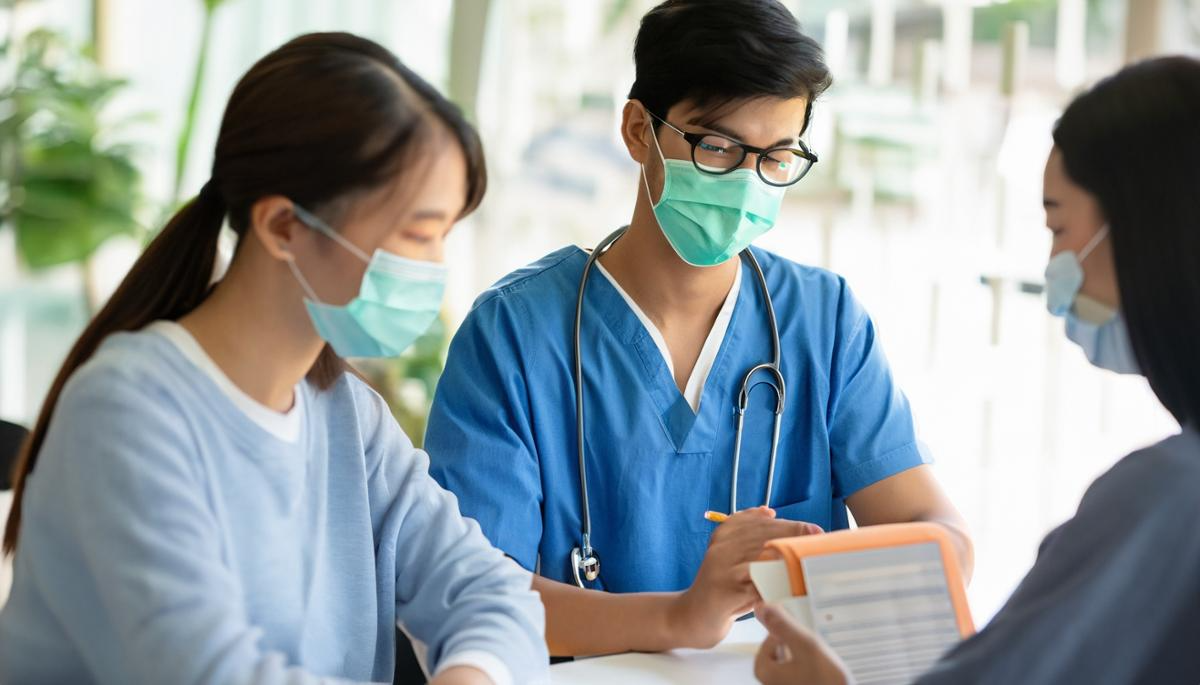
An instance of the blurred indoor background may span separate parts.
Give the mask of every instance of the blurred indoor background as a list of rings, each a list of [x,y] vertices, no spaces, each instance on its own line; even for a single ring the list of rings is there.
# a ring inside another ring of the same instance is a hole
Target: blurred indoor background
[[[842,273],[873,314],[896,374],[912,402],[923,437],[938,460],[938,474],[973,527],[979,559],[970,595],[978,623],[988,620],[1032,562],[1042,535],[1071,515],[1087,483],[1127,452],[1178,429],[1142,381],[1094,370],[1044,309],[1040,281],[1050,245],[1041,207],[1041,176],[1054,120],[1073,93],[1132,60],[1164,52],[1200,52],[1200,0],[788,0],[806,31],[824,44],[836,83],[817,107],[808,142],[822,160],[788,196],[777,228],[757,243],[792,259]],[[365,368],[417,442],[449,337],[478,293],[501,275],[565,244],[591,245],[629,218],[639,177],[618,138],[617,123],[633,76],[632,45],[639,17],[655,3],[646,0],[0,0],[0,418],[29,426],[69,346],[174,206],[196,193],[206,179],[224,102],[238,77],[258,58],[297,33],[345,29],[376,39],[465,108],[480,127],[489,159],[491,186],[482,209],[451,234],[452,280],[443,323],[402,359]],[[0,568],[0,603],[10,580]]]

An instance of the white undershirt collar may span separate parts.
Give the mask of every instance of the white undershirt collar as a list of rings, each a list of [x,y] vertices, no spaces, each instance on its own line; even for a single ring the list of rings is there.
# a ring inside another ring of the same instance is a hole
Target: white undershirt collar
[[[300,383],[294,388],[294,404],[288,412],[280,413],[256,401],[235,385],[208,355],[188,330],[175,321],[160,320],[150,324],[144,330],[160,335],[173,344],[183,356],[214,382],[220,390],[245,416],[270,434],[285,442],[294,443],[298,441],[303,414],[303,393]]]
[[[743,271],[740,258],[738,258],[738,267],[735,278],[701,350],[700,354],[686,384],[683,396],[694,412],[698,414],[704,387],[729,326],[739,293]],[[645,328],[658,348],[663,357],[672,379],[675,377],[670,351],[661,332],[633,299],[626,292],[598,260],[594,264],[603,275],[621,296]]]

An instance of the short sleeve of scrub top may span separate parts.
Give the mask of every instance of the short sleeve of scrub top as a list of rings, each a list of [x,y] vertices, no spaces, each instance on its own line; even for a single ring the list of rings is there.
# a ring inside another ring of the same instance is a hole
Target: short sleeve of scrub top
[[[872,320],[842,281],[838,312],[838,333],[830,366],[830,392],[828,426],[835,498],[844,499],[864,488],[908,468],[931,461],[923,445],[916,440],[909,402],[895,382]]]
[[[431,461],[431,474],[441,485],[457,495],[462,514],[477,520],[492,543],[529,570],[534,570],[537,556],[537,542],[541,536],[541,480],[528,411],[526,377],[522,358],[509,346],[531,332],[504,302],[482,297],[452,340],[449,355],[456,363],[448,364],[438,384],[437,396],[426,437],[426,451],[435,450],[439,458]]]

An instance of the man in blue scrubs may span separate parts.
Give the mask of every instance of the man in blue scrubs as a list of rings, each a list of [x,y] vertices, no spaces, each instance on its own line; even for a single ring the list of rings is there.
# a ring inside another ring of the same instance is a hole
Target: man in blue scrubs
[[[596,263],[586,289],[581,333],[588,498],[600,577],[576,588],[570,552],[581,543],[582,510],[577,455],[573,338],[576,297],[588,252],[566,247],[506,277],[480,297],[451,345],[447,368],[438,388],[426,439],[433,477],[457,494],[463,514],[476,519],[493,543],[536,574],[534,584],[547,608],[547,639],[553,654],[571,655],[712,645],[756,599],[747,569],[769,539],[848,527],[847,506],[859,525],[925,520],[943,523],[953,532],[968,572],[972,554],[962,519],[929,472],[906,399],[894,382],[868,316],[841,277],[749,247],[751,239],[771,228],[786,188],[799,181],[816,158],[801,141],[814,101],[830,82],[818,44],[801,34],[793,15],[776,0],[667,0],[644,17],[635,45],[636,78],[621,123],[628,152],[642,167],[642,182],[628,229]],[[748,247],[761,265],[776,310],[787,393],[770,502],[764,502],[776,398],[767,386],[753,390],[745,420],[735,516],[718,526],[703,518],[706,510],[729,511],[736,405],[745,372],[773,357],[770,320],[756,272],[739,252]]]

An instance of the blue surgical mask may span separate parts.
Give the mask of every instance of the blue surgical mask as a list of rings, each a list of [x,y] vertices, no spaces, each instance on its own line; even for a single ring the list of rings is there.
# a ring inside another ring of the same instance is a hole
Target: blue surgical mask
[[[370,257],[331,228],[318,217],[295,205],[294,213],[305,225],[324,234],[368,264],[358,296],[345,305],[332,305],[321,302],[294,262],[289,259],[288,264],[307,295],[305,305],[315,328],[320,337],[330,344],[338,355],[345,357],[396,357],[428,330],[439,314],[445,289],[446,271],[445,265],[408,259],[379,249]]]
[[[1051,314],[1066,319],[1066,333],[1068,338],[1080,346],[1091,363],[1097,367],[1124,374],[1139,374],[1140,370],[1133,353],[1124,319],[1118,311],[1080,293],[1084,280],[1083,262],[1108,235],[1110,229],[1106,226],[1077,254],[1070,250],[1057,253],[1050,261],[1045,272],[1047,301],[1047,307]]]
[[[1107,225],[1077,254],[1070,250],[1065,250],[1053,256],[1046,267],[1045,275],[1047,302],[1047,308],[1052,315],[1059,317],[1065,317],[1074,305],[1084,281],[1083,262],[1108,235]]]
[[[1133,374],[1140,375],[1141,371],[1133,352],[1125,322],[1120,312],[1090,300],[1087,296],[1080,295],[1075,306],[1066,316],[1066,336],[1081,347],[1088,359],[1094,366],[1122,374]],[[1111,313],[1098,322],[1095,317],[1081,316],[1079,312],[1085,309],[1085,305],[1089,305],[1097,310],[1106,309]]]

